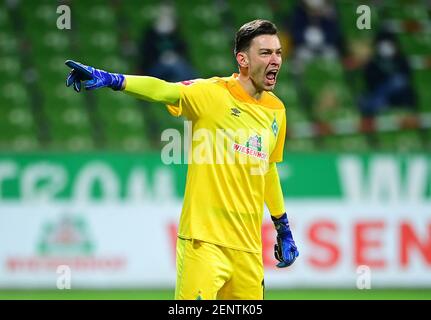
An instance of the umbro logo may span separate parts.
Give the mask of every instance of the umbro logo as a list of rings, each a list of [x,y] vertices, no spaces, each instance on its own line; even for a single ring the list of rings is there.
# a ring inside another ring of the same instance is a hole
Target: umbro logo
[[[235,108],[231,108],[231,115],[236,116],[234,117],[239,117],[241,112],[239,109],[234,107]]]

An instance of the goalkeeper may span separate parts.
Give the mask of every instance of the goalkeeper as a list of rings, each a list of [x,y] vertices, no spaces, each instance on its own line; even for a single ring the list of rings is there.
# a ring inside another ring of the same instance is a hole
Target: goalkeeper
[[[239,73],[226,78],[218,77],[178,83],[169,83],[156,78],[144,76],[133,76],[111,73],[69,60],[65,64],[72,69],[66,81],[66,86],[72,86],[77,92],[107,87],[118,90],[142,99],[166,104],[169,112],[175,116],[184,116],[191,121],[193,133],[204,130],[214,138],[220,134],[227,143],[212,144],[204,150],[203,159],[192,159],[189,165],[183,207],[179,224],[176,261],[177,267],[175,299],[264,299],[264,276],[262,256],[261,227],[265,202],[269,210],[277,232],[276,243],[274,249],[278,267],[283,268],[291,265],[299,254],[293,239],[285,209],[276,163],[282,161],[286,127],[285,109],[283,103],[272,93],[282,63],[280,43],[275,24],[265,20],[254,20],[242,26],[236,33],[234,54],[239,67]],[[191,149],[201,147],[201,140],[193,137]],[[231,134],[239,131],[246,134]],[[221,151],[223,162],[218,157]]]

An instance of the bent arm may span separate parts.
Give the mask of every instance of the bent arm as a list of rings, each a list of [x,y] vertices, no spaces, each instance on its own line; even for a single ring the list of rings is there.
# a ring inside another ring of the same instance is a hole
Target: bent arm
[[[269,169],[265,176],[265,186],[264,199],[267,206],[270,212],[272,217],[278,218],[285,213],[284,200],[277,168],[275,162],[269,163]]]
[[[160,102],[166,104],[172,105],[176,105],[180,97],[180,84],[167,82],[163,80],[154,77],[146,76],[139,76],[125,75],[125,81],[123,85],[123,90],[124,92],[140,99],[152,102]]]

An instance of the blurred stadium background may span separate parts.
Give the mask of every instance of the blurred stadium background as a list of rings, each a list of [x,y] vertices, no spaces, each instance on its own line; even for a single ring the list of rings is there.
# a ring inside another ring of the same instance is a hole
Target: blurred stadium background
[[[186,170],[185,165],[164,165],[160,159],[160,151],[166,143],[160,139],[163,129],[174,128],[183,131],[183,120],[171,117],[162,105],[146,103],[110,90],[79,94],[64,86],[67,73],[64,60],[72,59],[110,71],[129,74],[152,74],[171,81],[229,75],[237,71],[232,52],[234,32],[245,22],[258,18],[270,19],[278,25],[283,46],[284,63],[275,91],[286,105],[288,126],[285,161],[279,168],[287,205],[302,256],[290,270],[276,271],[272,254],[274,234],[267,214],[263,230],[267,299],[431,299],[431,293],[431,51],[431,4],[426,0],[351,1],[211,0],[168,1],[144,0],[81,0],[65,1],[43,0],[2,0],[0,7],[0,298],[79,299],[172,299],[175,276],[174,248],[176,225],[179,217]],[[371,7],[371,29],[359,30],[357,7],[363,3]],[[66,4],[71,10],[71,29],[57,29],[57,22],[63,12],[56,9]],[[70,265],[72,290],[56,289],[63,274],[58,265]],[[371,290],[357,290],[370,284]]]

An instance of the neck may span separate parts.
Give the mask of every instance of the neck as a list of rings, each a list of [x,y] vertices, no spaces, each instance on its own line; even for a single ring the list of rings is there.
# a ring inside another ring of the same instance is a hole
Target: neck
[[[247,93],[252,97],[257,100],[259,100],[261,96],[263,91],[261,90],[259,91],[256,87],[252,80],[248,75],[241,72],[240,71],[238,78],[238,80]]]

